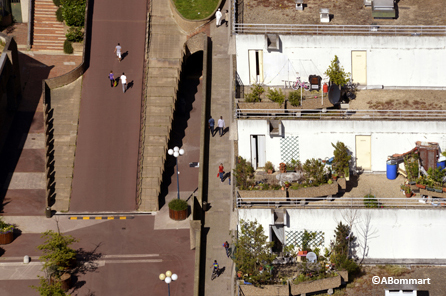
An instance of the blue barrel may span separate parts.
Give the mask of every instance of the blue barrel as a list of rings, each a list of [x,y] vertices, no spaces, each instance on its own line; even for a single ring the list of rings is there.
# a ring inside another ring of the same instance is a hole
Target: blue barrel
[[[442,170],[446,168],[446,157],[442,156],[440,157],[439,158],[437,163],[437,167],[441,169]]]
[[[397,177],[397,172],[398,166],[396,162],[397,161],[392,160],[388,160],[386,163],[386,173],[387,179],[392,180],[396,179]]]

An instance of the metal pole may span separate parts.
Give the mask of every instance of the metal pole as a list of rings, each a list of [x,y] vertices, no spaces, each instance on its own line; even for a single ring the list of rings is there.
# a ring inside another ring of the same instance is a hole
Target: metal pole
[[[177,185],[178,199],[180,199],[179,184],[179,178],[178,163],[178,157],[176,157],[176,161],[177,173]]]
[[[168,296],[170,296],[170,284],[168,284]]]

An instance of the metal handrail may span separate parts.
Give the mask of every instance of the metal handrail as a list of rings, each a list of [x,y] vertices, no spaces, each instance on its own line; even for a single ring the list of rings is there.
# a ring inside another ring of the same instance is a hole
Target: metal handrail
[[[265,34],[269,33],[301,35],[352,35],[350,34],[361,35],[365,34],[368,35],[401,35],[420,36],[424,35],[431,36],[446,36],[446,26],[433,26],[411,25],[323,25],[301,24],[254,24],[234,23],[233,28],[233,34]]]
[[[250,198],[238,197],[236,199],[236,204],[238,208],[253,206],[275,207],[279,206],[283,206],[301,208],[366,208],[377,209],[400,208],[417,208],[432,209],[430,208],[446,209],[446,199],[438,198],[433,199],[431,198],[376,198],[373,207],[364,205],[365,197],[299,197],[295,198],[289,197],[261,197],[257,198],[253,197]]]
[[[236,115],[238,119],[249,118],[258,118],[281,117],[293,119],[314,119],[337,120],[351,119],[356,120],[373,120],[377,119],[398,120],[446,120],[446,110],[357,110],[313,109],[243,109],[237,108]]]

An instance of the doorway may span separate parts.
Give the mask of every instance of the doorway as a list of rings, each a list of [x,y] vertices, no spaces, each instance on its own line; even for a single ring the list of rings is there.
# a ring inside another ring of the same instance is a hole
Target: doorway
[[[362,135],[360,136],[356,136],[356,167],[359,168],[359,167],[363,169],[364,170],[371,170],[371,136],[366,136]]]
[[[359,83],[359,85],[363,85],[363,86],[367,85],[367,55],[366,51],[352,51],[352,78],[354,83]]]
[[[263,83],[264,78],[263,75],[263,50],[250,50],[248,51],[249,63],[249,70],[250,84],[256,84]]]
[[[266,158],[266,142],[265,135],[251,135],[251,163],[254,169],[256,169],[259,167],[263,167],[265,166]]]

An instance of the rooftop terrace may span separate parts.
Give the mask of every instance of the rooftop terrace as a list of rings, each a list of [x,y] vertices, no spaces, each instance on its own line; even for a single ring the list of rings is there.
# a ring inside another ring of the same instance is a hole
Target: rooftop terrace
[[[446,26],[446,7],[443,0],[402,0],[398,1],[397,19],[374,19],[372,16],[372,11],[370,7],[365,8],[363,0],[303,0],[305,7],[303,11],[296,11],[294,0],[236,0],[238,4],[238,22],[246,24],[296,24],[317,25],[321,24],[320,20],[319,11],[322,8],[328,8],[331,16],[330,25],[412,25],[435,26]]]

